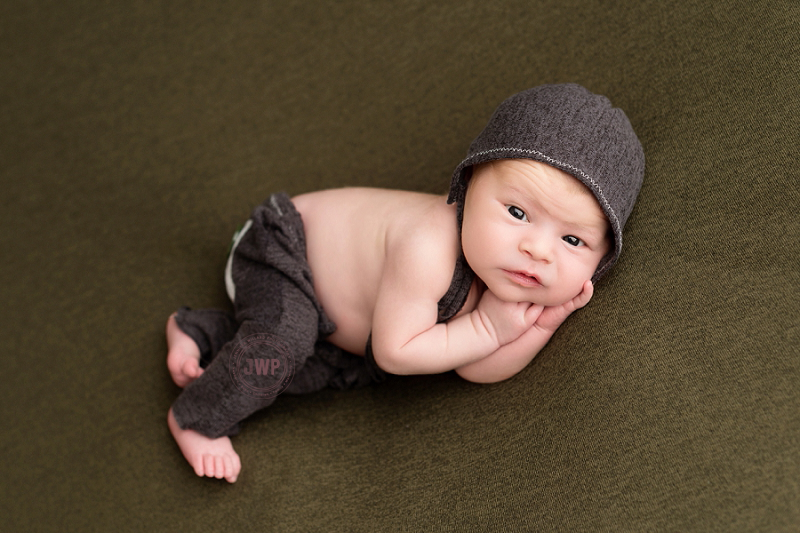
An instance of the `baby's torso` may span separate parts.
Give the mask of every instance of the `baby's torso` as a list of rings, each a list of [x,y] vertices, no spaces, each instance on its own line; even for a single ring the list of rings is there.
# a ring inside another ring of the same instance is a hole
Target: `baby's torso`
[[[307,256],[314,280],[315,292],[326,313],[337,326],[337,331],[327,339],[349,352],[362,355],[372,328],[372,318],[387,255],[396,247],[399,240],[407,238],[423,227],[428,238],[434,239],[444,254],[431,264],[444,286],[450,285],[460,253],[460,243],[454,206],[446,204],[445,197],[419,193],[378,189],[350,188],[314,192],[298,196],[292,199],[303,220],[306,236]],[[459,313],[471,311],[477,304],[479,290],[474,282]],[[442,290],[437,299],[446,294]]]

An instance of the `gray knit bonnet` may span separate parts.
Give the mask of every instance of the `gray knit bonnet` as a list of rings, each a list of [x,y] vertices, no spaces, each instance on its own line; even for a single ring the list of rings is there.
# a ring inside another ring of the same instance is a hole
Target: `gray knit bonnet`
[[[513,95],[500,104],[484,129],[470,146],[467,156],[457,167],[453,175],[447,203],[457,203],[459,225],[461,224],[467,187],[474,165],[500,159],[531,159],[548,164],[577,178],[593,193],[611,225],[613,241],[611,250],[600,262],[591,281],[596,282],[618,259],[622,246],[622,229],[632,210],[642,183],[644,171],[644,156],[642,147],[627,117],[621,109],[613,107],[606,97],[594,94],[576,83],[539,86]]]

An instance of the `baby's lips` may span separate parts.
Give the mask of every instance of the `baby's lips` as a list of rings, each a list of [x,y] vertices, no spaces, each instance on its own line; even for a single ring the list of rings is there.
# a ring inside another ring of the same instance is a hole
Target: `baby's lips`
[[[528,287],[538,287],[543,285],[541,281],[535,274],[531,274],[527,272],[523,271],[515,271],[507,270],[508,275],[519,284]]]

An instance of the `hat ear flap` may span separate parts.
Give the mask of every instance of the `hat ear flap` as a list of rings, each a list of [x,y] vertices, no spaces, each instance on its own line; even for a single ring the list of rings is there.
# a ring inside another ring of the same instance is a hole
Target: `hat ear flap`
[[[459,232],[461,231],[463,220],[463,215],[466,195],[473,172],[473,166],[467,166],[458,171],[458,176],[452,182],[448,197],[448,204],[456,203],[456,209]]]

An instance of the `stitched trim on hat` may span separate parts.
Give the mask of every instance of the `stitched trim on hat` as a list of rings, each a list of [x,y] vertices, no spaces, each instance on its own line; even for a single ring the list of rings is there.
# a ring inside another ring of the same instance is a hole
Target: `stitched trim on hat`
[[[615,235],[615,240],[619,239],[620,242],[615,244],[618,251],[621,247],[621,228],[616,213],[607,200],[597,182],[582,170],[572,165],[560,161],[550,157],[543,153],[536,150],[515,148],[496,148],[476,153],[464,160],[460,166],[463,167],[465,162],[479,157],[483,155],[495,152],[505,152],[510,151],[536,155],[545,162],[552,163],[563,168],[567,168],[579,174],[593,185],[595,189],[600,196],[601,201],[613,218],[612,223]]]

